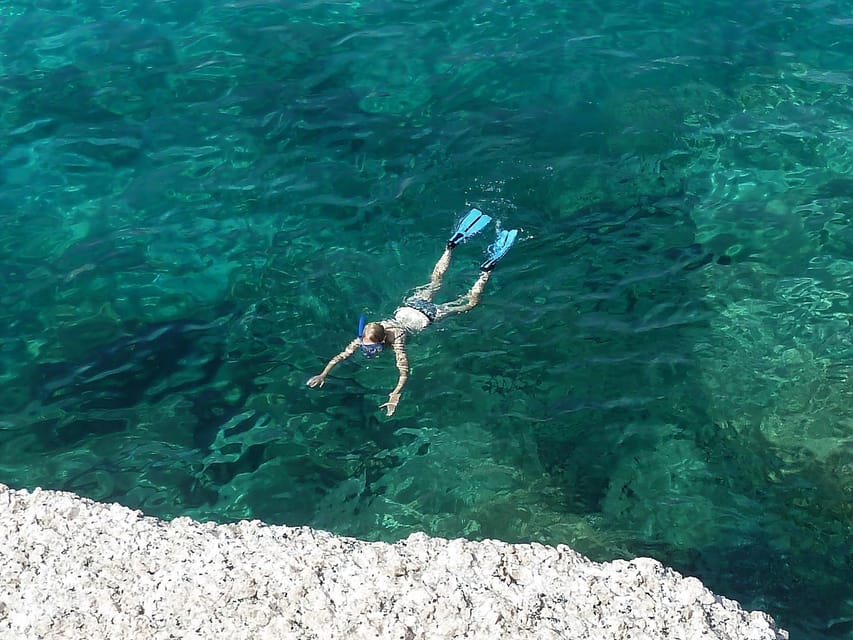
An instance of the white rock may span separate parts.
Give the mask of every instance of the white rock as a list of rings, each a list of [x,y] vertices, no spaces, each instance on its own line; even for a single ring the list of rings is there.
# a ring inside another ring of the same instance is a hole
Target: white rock
[[[686,578],[648,558],[597,564],[566,547],[434,539],[418,533],[395,545],[363,542],[305,528],[269,527],[253,520],[233,525],[202,524],[181,517],[168,524],[116,505],[102,505],[66,493],[14,491],[0,484],[0,638],[88,639],[93,638],[192,638],[413,640],[453,638],[580,639],[698,638],[736,640],[779,640],[789,638],[764,612],[744,612],[736,602],[712,594],[696,578]]]

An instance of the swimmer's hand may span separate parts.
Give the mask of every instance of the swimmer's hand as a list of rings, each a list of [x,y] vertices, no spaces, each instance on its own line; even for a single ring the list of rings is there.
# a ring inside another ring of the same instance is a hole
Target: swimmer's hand
[[[324,384],[326,375],[322,374],[317,375],[312,377],[307,381],[306,385],[313,388],[318,387],[322,387]]]
[[[392,416],[396,410],[398,404],[400,399],[400,393],[391,393],[389,396],[389,401],[381,405],[380,404],[380,409],[385,408],[388,416]]]

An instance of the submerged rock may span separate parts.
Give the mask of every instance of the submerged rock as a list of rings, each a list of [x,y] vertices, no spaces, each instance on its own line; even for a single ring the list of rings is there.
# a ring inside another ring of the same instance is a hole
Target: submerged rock
[[[120,506],[100,504],[68,493],[14,490],[0,486],[0,637],[29,638],[300,638],[395,639],[438,638],[703,638],[773,640],[789,638],[765,612],[744,612],[736,602],[713,594],[694,578],[687,578],[649,558],[596,564],[565,546],[435,539],[418,533],[396,544],[370,543],[310,529],[267,525],[253,520],[222,526],[180,518],[168,523]]]

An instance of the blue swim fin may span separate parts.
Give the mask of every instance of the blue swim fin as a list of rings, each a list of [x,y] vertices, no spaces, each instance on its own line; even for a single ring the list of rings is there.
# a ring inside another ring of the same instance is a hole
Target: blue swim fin
[[[497,263],[509,250],[515,241],[519,230],[513,229],[508,231],[504,230],[499,231],[496,237],[495,242],[488,247],[487,252],[487,260],[483,262],[480,268],[484,271],[491,271]]]
[[[472,208],[467,215],[463,217],[457,225],[447,244],[448,248],[452,248],[461,243],[466,241],[486,227],[491,221],[491,217],[485,214],[478,209]]]

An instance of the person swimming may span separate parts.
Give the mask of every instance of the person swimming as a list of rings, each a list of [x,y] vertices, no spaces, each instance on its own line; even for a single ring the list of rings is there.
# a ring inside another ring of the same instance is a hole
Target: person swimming
[[[480,274],[469,291],[452,302],[437,304],[432,300],[440,288],[450,263],[453,249],[481,231],[491,222],[491,217],[474,207],[460,220],[447,243],[445,250],[433,269],[429,283],[418,288],[395,311],[392,317],[381,321],[367,323],[363,314],[359,320],[358,337],[349,343],[343,351],[331,358],[321,373],[310,378],[306,384],[312,388],[323,386],[327,376],[333,367],[359,350],[368,360],[377,357],[388,347],[394,351],[399,377],[396,385],[389,395],[388,401],[380,405],[380,409],[386,409],[388,417],[393,415],[399,403],[402,390],[408,379],[409,366],[405,348],[407,336],[419,333],[432,324],[452,315],[470,310],[478,304],[485,287],[496,264],[509,250],[518,236],[518,229],[498,231],[494,243],[487,248],[487,259],[480,265]]]

